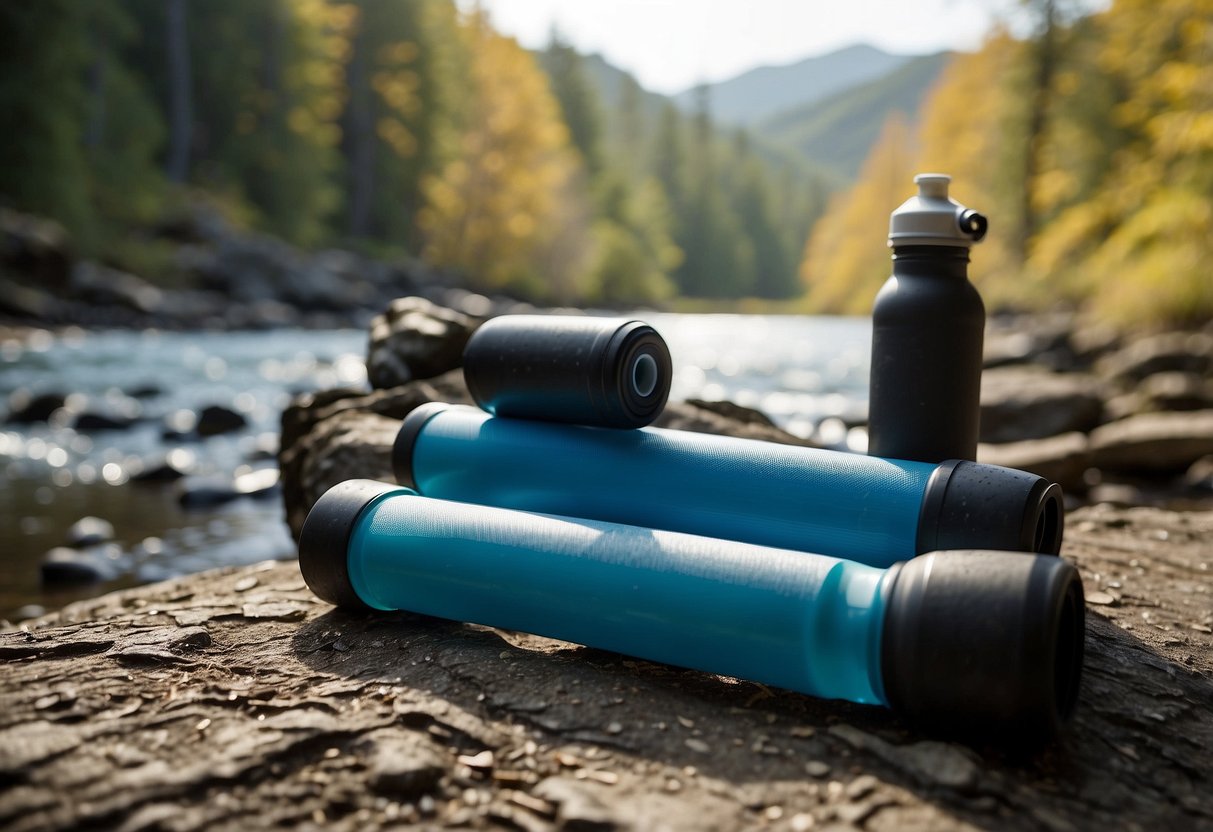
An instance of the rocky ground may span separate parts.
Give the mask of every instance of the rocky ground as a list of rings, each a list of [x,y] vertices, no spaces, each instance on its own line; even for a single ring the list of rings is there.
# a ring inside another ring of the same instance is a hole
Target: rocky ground
[[[1077,323],[1072,316],[994,319],[987,334],[986,368],[983,374],[980,460],[1032,471],[1061,483],[1071,497],[1086,502],[1109,502],[1121,505],[1208,505],[1213,492],[1213,329],[1128,335]]]
[[[583,830],[623,829],[944,830],[1213,829],[1208,750],[1213,743],[1213,603],[1209,578],[1213,514],[1095,506],[1071,513],[1064,555],[1080,567],[1088,595],[1086,668],[1075,718],[1061,742],[1030,758],[928,737],[884,709],[827,701],[524,635],[403,614],[352,614],[336,611],[311,596],[292,562],[212,572],[84,601],[0,637],[0,826],[14,831],[89,828],[144,830],[286,828],[389,829],[403,826]]]

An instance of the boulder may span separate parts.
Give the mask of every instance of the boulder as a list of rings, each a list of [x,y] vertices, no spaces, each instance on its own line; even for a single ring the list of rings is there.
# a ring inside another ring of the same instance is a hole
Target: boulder
[[[115,530],[112,524],[104,519],[92,516],[87,516],[77,520],[66,532],[66,545],[72,548],[81,549],[114,540]]]
[[[82,261],[73,266],[70,289],[74,298],[90,304],[119,306],[136,312],[148,314],[156,312],[160,306],[163,298],[163,291],[137,276],[90,261]]]
[[[1053,437],[1009,443],[979,445],[977,457],[978,461],[1031,472],[1061,485],[1066,492],[1079,493],[1086,491],[1084,475],[1091,464],[1088,439],[1084,433],[1070,432]]]
[[[130,469],[130,478],[132,482],[143,483],[165,483],[177,481],[192,473],[196,465],[196,457],[192,452],[183,448],[174,448],[164,453],[152,455],[140,461],[139,465]]]
[[[53,294],[32,286],[27,286],[4,277],[0,271],[0,314],[12,318],[48,324],[60,323],[69,318],[64,304]]]
[[[274,468],[249,469],[242,468],[230,479],[216,475],[201,477],[188,477],[178,483],[177,494],[179,505],[188,510],[202,510],[220,507],[241,499],[264,500],[277,498],[281,492],[279,471]]]
[[[460,371],[456,370],[431,381],[414,382],[394,388],[367,393],[353,390],[337,390],[299,396],[284,411],[279,461],[287,522],[296,538],[309,509],[327,489],[346,479],[362,477],[392,481],[391,448],[403,418],[417,406],[430,401],[472,404]]]
[[[983,374],[981,396],[980,438],[982,442],[997,443],[1043,438],[1073,431],[1087,432],[1102,422],[1104,406],[1104,390],[1101,382],[1092,376],[1079,373],[1058,374],[1039,368],[1004,368],[987,371]]]
[[[72,258],[70,242],[64,227],[55,221],[0,207],[0,270],[21,279],[25,283],[55,290],[66,288],[70,279]]]
[[[723,435],[811,447],[819,447],[813,441],[793,435],[775,426],[767,416],[759,411],[728,402],[706,402],[699,399],[685,402],[668,402],[661,415],[654,421],[653,426],[657,427]]]
[[[1064,313],[1055,315],[1017,315],[1009,317],[994,316],[990,319],[984,339],[983,350],[983,366],[988,369],[1018,365],[1040,365],[1058,371],[1075,369],[1075,350],[1071,342],[1073,323],[1072,316]]]
[[[1138,381],[1156,373],[1165,372],[1184,372],[1207,376],[1213,372],[1213,334],[1194,332],[1169,332],[1137,338],[1119,350],[1108,355],[1096,363],[1096,370],[1101,376],[1127,383]]]
[[[1157,411],[1189,411],[1213,408],[1213,385],[1206,374],[1171,371],[1152,374],[1145,378],[1136,389],[1144,400],[1146,409]]]
[[[246,417],[228,407],[218,405],[212,405],[204,408],[199,412],[196,424],[194,429],[199,436],[206,437],[227,433],[244,429],[248,423]]]
[[[461,366],[463,350],[469,337],[479,324],[479,320],[460,312],[439,306],[418,296],[394,299],[385,312],[375,317],[371,323],[367,365],[369,381],[374,388],[387,389],[412,381],[432,378]]]
[[[1191,489],[1207,492],[1213,492],[1213,454],[1201,458],[1194,462],[1184,475],[1184,484]]]
[[[233,489],[245,498],[256,500],[263,500],[277,497],[280,493],[280,473],[277,468],[261,468],[253,470],[238,471],[233,480]]]
[[[86,585],[113,580],[121,573],[118,563],[121,553],[120,548],[112,544],[95,546],[80,550],[66,547],[57,547],[44,554],[39,568],[41,585],[50,588]]]
[[[1165,371],[1148,376],[1134,386],[1129,391],[1113,397],[1106,402],[1105,415],[1107,421],[1112,422],[1140,413],[1201,410],[1213,408],[1213,383],[1200,374],[1171,371]]]
[[[9,395],[8,406],[9,411],[7,421],[13,424],[29,424],[39,422],[46,422],[55,411],[64,406],[67,398],[64,394],[57,392],[51,392],[36,394],[25,388],[20,388]]]
[[[128,413],[98,410],[85,410],[75,416],[71,426],[76,430],[83,432],[94,432],[124,430],[128,429],[140,421],[141,416]]]
[[[180,480],[177,485],[176,491],[178,503],[187,511],[212,509],[226,505],[239,499],[243,496],[228,479],[218,476],[205,476],[203,477],[187,477]]]
[[[1166,474],[1182,473],[1203,456],[1213,454],[1213,410],[1140,414],[1101,426],[1090,434],[1091,463],[1094,467],[1115,471]]]

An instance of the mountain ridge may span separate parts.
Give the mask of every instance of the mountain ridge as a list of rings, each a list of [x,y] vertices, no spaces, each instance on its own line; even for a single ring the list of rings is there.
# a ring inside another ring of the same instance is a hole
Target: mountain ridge
[[[671,99],[685,110],[694,109],[700,89],[706,88],[712,104],[713,117],[718,121],[736,126],[752,126],[784,110],[822,100],[846,89],[884,76],[918,56],[890,53],[868,44],[860,43],[783,65],[755,67],[727,80],[696,86],[673,95]]]

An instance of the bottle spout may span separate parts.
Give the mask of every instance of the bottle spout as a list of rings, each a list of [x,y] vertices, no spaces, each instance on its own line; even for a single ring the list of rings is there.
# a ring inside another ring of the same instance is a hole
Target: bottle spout
[[[937,199],[945,200],[949,198],[948,190],[951,179],[951,175],[934,173],[923,173],[915,176],[913,181],[918,187],[918,194],[920,198]]]

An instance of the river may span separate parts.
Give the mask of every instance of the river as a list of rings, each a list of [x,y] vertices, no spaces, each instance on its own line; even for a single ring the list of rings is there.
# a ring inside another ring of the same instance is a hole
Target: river
[[[294,556],[278,497],[233,500],[222,505],[185,508],[178,499],[183,486],[272,476],[280,413],[293,394],[337,386],[365,386],[365,330],[283,331],[239,333],[93,332],[36,333],[31,339],[0,341],[0,402],[9,402],[5,415],[24,398],[48,392],[67,397],[48,422],[0,425],[0,618],[21,618],[108,590],[212,568]],[[670,345],[675,371],[671,399],[729,400],[761,410],[793,434],[815,437],[827,445],[863,451],[866,436],[855,425],[866,417],[870,327],[869,319],[785,316],[645,314]],[[89,552],[109,573],[105,581],[84,586],[44,588],[39,569],[45,553],[65,543],[68,527],[86,515],[102,518],[113,526],[113,539]],[[210,405],[220,405],[242,415],[244,428],[199,439],[186,431],[195,415]],[[166,459],[191,476],[175,483],[140,481],[141,476]],[[109,429],[73,427],[83,414],[97,414],[128,425]]]

